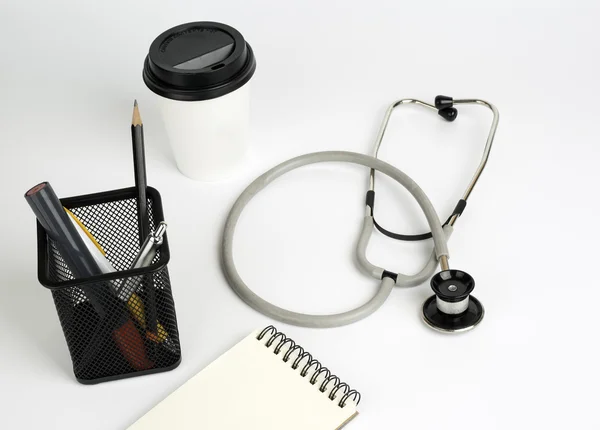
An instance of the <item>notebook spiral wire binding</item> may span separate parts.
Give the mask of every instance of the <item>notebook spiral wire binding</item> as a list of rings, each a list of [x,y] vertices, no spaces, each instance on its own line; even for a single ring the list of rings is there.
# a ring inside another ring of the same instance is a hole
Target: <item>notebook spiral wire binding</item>
[[[288,349],[282,358],[285,363],[288,363],[295,352],[299,353],[290,366],[296,371],[304,360],[305,364],[300,372],[300,376],[307,377],[311,371],[312,373],[309,381],[312,385],[316,385],[317,381],[322,374],[325,377],[319,386],[319,390],[324,394],[330,386],[333,387],[328,396],[330,400],[335,401],[337,395],[341,390],[343,394],[338,403],[339,407],[343,408],[350,398],[358,405],[361,399],[361,394],[339,379],[340,378],[333,374],[301,346],[296,344],[293,340],[277,330],[272,324],[263,330],[256,338],[260,341],[270,336],[264,345],[268,348],[276,344],[273,350],[274,355],[279,355],[286,345],[289,345]]]

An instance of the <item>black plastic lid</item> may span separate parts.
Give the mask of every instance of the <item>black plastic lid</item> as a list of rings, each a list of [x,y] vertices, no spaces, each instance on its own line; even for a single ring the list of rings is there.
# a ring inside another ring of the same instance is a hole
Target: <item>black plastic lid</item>
[[[241,87],[248,82],[253,75],[256,67],[256,62],[252,49],[239,32],[230,26],[214,22],[194,22],[177,26],[163,33],[154,40],[144,63],[143,78],[148,88],[157,94],[170,99],[185,101],[193,101],[213,99],[229,93]]]

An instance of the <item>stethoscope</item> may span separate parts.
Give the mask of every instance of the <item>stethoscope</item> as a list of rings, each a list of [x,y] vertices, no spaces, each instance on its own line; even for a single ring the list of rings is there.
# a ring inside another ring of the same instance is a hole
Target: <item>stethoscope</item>
[[[252,182],[242,193],[232,207],[225,224],[222,246],[222,262],[225,275],[233,290],[250,306],[271,318],[290,324],[307,327],[322,328],[342,326],[361,320],[376,311],[388,298],[394,286],[407,287],[420,285],[430,278],[434,294],[423,303],[422,313],[423,319],[430,327],[443,332],[455,332],[468,330],[476,326],[484,317],[484,309],[480,302],[471,295],[475,285],[474,279],[466,272],[450,268],[447,242],[488,160],[499,119],[498,110],[490,103],[476,99],[464,99],[454,100],[450,97],[436,96],[434,105],[414,99],[401,99],[388,108],[376,139],[373,156],[343,151],[334,151],[310,153],[286,161],[271,169]],[[237,222],[247,203],[259,192],[283,174],[303,166],[323,162],[347,162],[370,167],[370,184],[366,200],[366,210],[356,252],[359,265],[364,272],[381,281],[378,291],[368,302],[352,310],[332,315],[313,315],[290,311],[272,304],[255,294],[244,282],[237,271],[233,256],[233,239]],[[396,108],[404,104],[415,104],[435,110],[447,121],[454,121],[459,113],[453,105],[474,104],[485,106],[493,112],[493,119],[481,161],[465,192],[447,221],[442,224],[431,202],[421,188],[407,175],[393,166],[377,158],[391,115]],[[406,188],[418,203],[432,232],[418,235],[402,235],[390,232],[379,225],[374,218],[375,186],[375,170],[385,174]],[[410,275],[389,271],[373,264],[366,258],[366,251],[372,232],[376,228],[387,236],[400,240],[421,240],[433,238],[434,249],[428,261],[418,273]],[[441,271],[434,275],[439,263]]]

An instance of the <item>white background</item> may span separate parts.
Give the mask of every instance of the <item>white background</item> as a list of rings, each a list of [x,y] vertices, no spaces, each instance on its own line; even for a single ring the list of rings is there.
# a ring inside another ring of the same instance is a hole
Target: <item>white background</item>
[[[0,320],[0,428],[123,429],[250,331],[273,322],[248,307],[229,289],[219,266],[219,245],[224,219],[235,198],[254,177],[287,158],[312,151],[336,149],[369,152],[384,111],[393,100],[409,96],[431,101],[436,94],[485,99],[497,105],[502,115],[492,157],[450,242],[451,266],[468,271],[477,281],[475,294],[486,307],[486,318],[474,332],[448,337],[427,329],[418,317],[421,304],[432,292],[428,286],[394,291],[384,307],[363,322],[337,329],[315,330],[276,324],[363,394],[359,417],[348,429],[413,429],[598,428],[598,279],[599,142],[597,125],[600,94],[600,10],[597,2],[553,1],[504,1],[485,7],[479,1],[301,1],[105,1],[100,2],[4,0],[0,7],[0,183],[3,201],[0,222],[2,226]],[[79,385],[73,377],[69,355],[50,293],[37,283],[35,220],[22,195],[30,186],[47,179],[63,197],[131,186],[133,182],[129,125],[133,99],[138,98],[145,126],[149,183],[162,193],[172,257],[170,268],[184,358],[177,371],[94,386]],[[363,212],[367,169],[333,164],[305,168],[287,175],[251,202],[241,219],[234,245],[240,274],[257,293],[279,305],[303,312],[338,312],[359,305],[376,291],[378,282],[359,273],[352,258]],[[154,37],[171,26],[195,20],[218,20],[238,28],[254,48],[258,67],[253,79],[251,157],[237,177],[221,183],[196,183],[182,176],[176,168],[153,97],[140,80],[143,60]],[[424,188],[444,219],[462,194],[478,162],[491,119],[491,113],[479,107],[461,107],[457,122],[447,123],[428,111],[409,106],[395,113],[380,156],[408,173]],[[377,215],[382,224],[396,231],[414,233],[426,231],[424,218],[406,192],[382,178],[378,183]],[[414,272],[428,255],[431,244],[400,244],[374,233],[368,257],[391,270]]]

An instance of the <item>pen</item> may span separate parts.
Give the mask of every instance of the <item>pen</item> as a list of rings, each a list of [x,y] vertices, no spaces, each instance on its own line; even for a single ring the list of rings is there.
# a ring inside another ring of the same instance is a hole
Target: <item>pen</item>
[[[140,251],[132,263],[129,269],[135,269],[148,266],[151,264],[157,253],[158,248],[163,244],[163,237],[167,228],[167,223],[163,221],[159,223],[159,224],[154,234],[149,234],[141,247]]]
[[[159,223],[154,234],[149,234],[142,245],[140,251],[132,263],[129,269],[135,269],[149,266],[156,256],[158,250],[163,242],[163,237],[167,228],[167,224],[163,221]],[[158,343],[163,343],[173,351],[175,348],[171,341],[165,328],[157,321],[157,334],[150,332],[146,333],[147,338]],[[118,291],[118,297],[123,300],[126,300],[129,305],[136,295],[135,292],[141,282],[141,277],[138,280],[126,288],[122,284]],[[143,302],[135,300],[136,304],[134,305],[136,309],[141,309],[143,314]],[[145,321],[140,323],[145,327]]]

